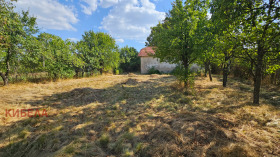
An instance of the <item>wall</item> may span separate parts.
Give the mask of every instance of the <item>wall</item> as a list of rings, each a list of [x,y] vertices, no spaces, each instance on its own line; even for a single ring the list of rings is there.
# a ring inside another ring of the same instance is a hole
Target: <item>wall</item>
[[[176,64],[172,64],[164,62],[160,63],[159,60],[159,59],[151,57],[141,57],[141,73],[144,74],[148,73],[148,70],[153,67],[161,72],[168,73],[172,71],[176,66]]]

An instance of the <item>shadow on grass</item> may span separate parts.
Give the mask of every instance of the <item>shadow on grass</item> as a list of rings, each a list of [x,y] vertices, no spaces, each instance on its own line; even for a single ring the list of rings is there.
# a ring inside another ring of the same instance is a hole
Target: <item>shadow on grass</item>
[[[266,101],[272,105],[280,107],[280,92],[278,91],[267,91],[269,90],[262,92],[260,96],[261,97],[265,99]]]
[[[120,156],[205,156],[218,156],[222,148],[238,141],[233,133],[227,130],[236,125],[228,121],[221,119],[211,114],[198,111],[183,111],[183,108],[187,108],[192,103],[188,97],[180,92],[171,88],[169,83],[175,80],[173,77],[164,77],[162,78],[156,78],[141,82],[136,80],[123,82],[108,88],[103,89],[83,88],[77,88],[69,92],[59,93],[26,103],[35,107],[40,106],[56,111],[47,117],[31,118],[25,120],[19,121],[11,126],[1,126],[2,130],[0,136],[1,141],[6,141],[10,144],[0,148],[0,156],[107,156],[111,155]]]
[[[270,85],[274,87],[271,87],[269,88],[263,85],[261,88],[260,99],[262,99],[267,103],[272,105],[276,107],[280,107],[280,92],[278,87],[274,85]],[[246,93],[251,93],[249,94],[253,95],[253,89],[254,91],[253,83],[247,80],[242,80],[238,78],[230,78],[231,82],[228,82],[228,83],[226,88],[230,88],[236,90],[234,91],[239,94]],[[256,106],[257,105],[253,104],[252,103],[253,100],[248,100],[246,104],[252,106]],[[213,76],[215,77],[221,82],[223,81],[221,76]],[[245,104],[243,104],[239,107],[243,107]]]

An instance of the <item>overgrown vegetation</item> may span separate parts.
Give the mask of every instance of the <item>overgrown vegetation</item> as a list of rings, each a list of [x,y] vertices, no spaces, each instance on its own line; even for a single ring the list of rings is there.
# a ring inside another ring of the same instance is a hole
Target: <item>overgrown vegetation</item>
[[[51,34],[40,32],[36,25],[36,18],[30,17],[28,12],[16,13],[13,4],[8,1],[0,0],[0,74],[4,85],[8,85],[9,81],[28,80],[27,78],[55,80],[34,84],[29,82],[1,87],[0,102],[0,156],[120,156],[253,156],[280,156],[280,117],[279,112],[280,94],[280,5],[280,0],[185,0],[175,0],[164,21],[151,28],[151,33],[147,40],[147,46],[153,47],[160,61],[178,64],[171,75],[165,75],[154,67],[149,70],[149,75],[138,75],[130,72],[139,71],[140,61],[137,50],[132,47],[119,48],[113,38],[108,34],[100,32],[86,31],[79,42],[72,42]],[[18,113],[23,109],[46,110],[49,116],[21,117]],[[204,72],[200,67],[192,69],[192,65],[204,67]],[[108,72],[113,72],[118,75],[107,75]],[[59,79],[76,77],[75,79]],[[119,75],[127,72],[129,75]],[[12,112],[12,116],[6,112]]]
[[[91,76],[97,73],[101,74],[105,72],[116,72],[116,70],[128,72],[134,72],[139,70],[140,64],[140,60],[137,56],[138,53],[135,48],[131,47],[130,48],[126,47],[119,49],[116,44],[114,39],[108,34],[101,32],[97,32],[89,31],[84,33],[82,40],[75,43],[69,40],[64,40],[57,36],[51,34],[39,32],[36,23],[36,18],[29,16],[29,12],[23,12],[20,14],[14,11],[14,5],[9,1],[0,0],[1,19],[0,26],[0,75],[3,81],[4,85],[8,85],[9,80],[16,81],[21,81],[25,80],[34,81],[42,79],[43,80],[56,80],[62,78],[85,77],[87,74]]]
[[[153,67],[148,70],[148,74],[161,74],[161,72],[154,67]]]
[[[212,80],[210,64],[217,64],[222,66],[223,76],[223,86],[227,87],[227,80],[231,67],[237,66],[241,68],[240,70],[245,69],[254,81],[253,102],[259,104],[261,82],[265,75],[270,75],[275,84],[275,76],[280,74],[275,72],[280,68],[280,18],[279,14],[280,0],[271,0],[267,1],[261,0],[254,1],[238,0],[204,0],[200,1],[194,0],[187,0],[184,2],[181,0],[175,0],[172,4],[172,8],[168,13],[164,21],[153,27],[150,35],[147,39],[146,45],[153,46],[156,52],[156,56],[162,61],[181,64],[182,73],[180,79],[187,85],[190,74],[189,65],[195,62],[205,66],[205,71],[209,73],[210,80]]]
[[[104,75],[90,78],[83,78],[76,80],[64,80],[42,84],[13,84],[2,89],[0,97],[0,156],[41,156],[45,155],[52,156],[253,156],[280,156],[280,150],[279,126],[280,120],[279,109],[280,95],[279,88],[266,87],[261,94],[261,105],[254,105],[249,101],[252,97],[251,93],[253,89],[250,84],[231,78],[227,88],[222,88],[222,77],[214,74],[212,82],[204,77],[197,77],[192,91],[178,83],[175,77],[168,75]],[[17,109],[20,108],[42,108],[47,109],[48,117],[29,118],[25,117],[5,117],[5,109]]]

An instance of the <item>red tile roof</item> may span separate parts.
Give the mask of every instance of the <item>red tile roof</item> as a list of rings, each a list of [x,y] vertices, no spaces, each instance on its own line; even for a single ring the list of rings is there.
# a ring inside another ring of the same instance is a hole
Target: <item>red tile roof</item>
[[[139,54],[137,55],[140,57],[145,57],[150,56],[155,54],[154,49],[153,51],[153,47],[146,47],[142,49],[141,49]]]

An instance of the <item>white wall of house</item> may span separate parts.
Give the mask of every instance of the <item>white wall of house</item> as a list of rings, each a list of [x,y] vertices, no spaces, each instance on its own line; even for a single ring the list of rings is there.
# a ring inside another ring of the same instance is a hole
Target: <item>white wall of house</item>
[[[172,64],[164,62],[160,62],[159,59],[151,57],[141,57],[141,73],[143,74],[147,74],[150,68],[151,69],[153,67],[161,72],[168,73],[172,71],[176,66],[176,64]]]

